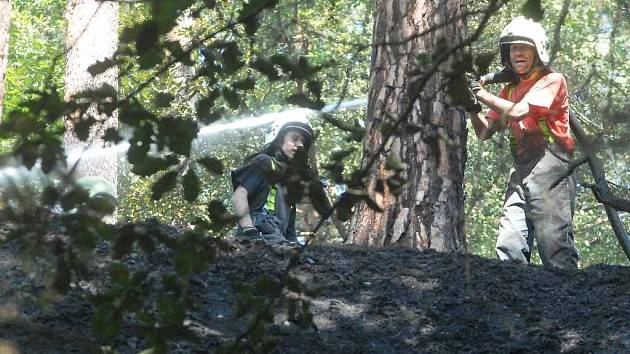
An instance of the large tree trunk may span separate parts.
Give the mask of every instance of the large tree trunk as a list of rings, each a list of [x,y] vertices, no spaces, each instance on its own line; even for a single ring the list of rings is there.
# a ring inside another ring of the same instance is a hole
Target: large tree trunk
[[[9,42],[10,20],[11,16],[10,11],[10,4],[9,0],[0,0],[0,119],[2,118],[4,94],[5,90],[5,78],[8,65]]]
[[[81,92],[96,90],[106,84],[117,90],[118,86],[118,71],[115,66],[100,74],[93,76],[88,72],[88,68],[97,62],[113,56],[117,48],[118,42],[118,3],[113,1],[104,2],[93,0],[68,0],[65,16],[67,23],[66,39],[67,59],[65,75],[65,100],[72,101]],[[88,146],[97,148],[103,146],[103,135],[107,127],[117,127],[117,115],[116,111],[110,116],[97,111],[96,102],[82,115],[72,114],[66,120],[65,148],[69,155],[75,156]],[[102,177],[117,185],[118,161],[116,153],[101,154],[96,158],[92,158],[93,154],[81,158],[81,162],[76,172],[77,176],[93,175]],[[87,141],[81,141],[74,132],[73,123],[90,118],[94,118],[96,122],[92,127]]]
[[[455,21],[439,29],[410,40],[405,40],[461,14],[464,9],[462,0],[383,0],[376,3],[373,43],[395,43],[374,46],[372,54],[371,81],[364,145],[363,167],[383,142],[384,137],[379,129],[388,115],[422,126],[418,133],[397,136],[388,142],[385,150],[370,169],[367,181],[368,193],[385,212],[374,211],[364,202],[357,205],[353,219],[350,239],[351,243],[383,246],[392,245],[446,251],[462,250],[464,246],[464,198],[463,175],[466,153],[466,128],[464,112],[448,103],[443,88],[447,79],[440,73],[434,74],[417,96],[417,88],[410,88],[410,82],[415,70],[427,70],[417,59],[419,54],[436,53],[438,44],[452,46],[463,41],[465,28],[463,21]],[[407,164],[401,174],[408,182],[395,196],[386,182],[391,173],[384,168],[388,156],[397,156]],[[409,116],[403,117],[412,103]]]

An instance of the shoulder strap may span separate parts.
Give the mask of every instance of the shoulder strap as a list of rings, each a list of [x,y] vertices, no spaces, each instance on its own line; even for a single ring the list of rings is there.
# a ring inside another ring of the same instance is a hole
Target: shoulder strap
[[[542,117],[538,119],[539,130],[540,129],[541,130],[543,137],[544,140],[546,144],[553,144],[554,142],[554,137],[546,121],[545,117]]]
[[[272,186],[271,184],[270,190],[268,194],[266,202],[265,207],[266,210],[272,213],[275,212],[276,205],[277,187],[274,183]],[[271,166],[273,172],[277,171],[280,167],[277,161],[272,156],[271,161]]]
[[[553,144],[555,140],[553,135],[546,121],[545,117],[542,117],[537,120],[538,125],[543,137],[545,144]],[[515,138],[513,133],[511,133],[509,139],[510,137],[510,148],[513,156],[516,156],[517,149],[516,148],[516,143]],[[511,102],[512,95],[514,91],[516,85],[510,83],[507,87],[507,97]]]
[[[514,83],[511,83],[506,86],[507,94],[507,99],[511,101],[511,97],[513,93],[516,86]]]
[[[512,156],[516,157],[517,155],[517,149],[516,142],[514,134],[511,129],[508,129],[510,148],[510,149]],[[515,90],[517,84],[511,83],[507,85],[506,90],[507,98],[510,102],[511,101],[512,95]]]

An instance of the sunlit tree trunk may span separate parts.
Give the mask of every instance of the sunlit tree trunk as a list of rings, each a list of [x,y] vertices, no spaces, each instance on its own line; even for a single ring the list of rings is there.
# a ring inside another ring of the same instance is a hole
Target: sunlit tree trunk
[[[196,103],[199,97],[194,86],[190,85],[195,74],[194,68],[181,62],[177,62],[169,68],[170,74],[178,85],[177,96],[187,103],[187,108],[194,112]],[[166,40],[178,42],[183,49],[187,50],[191,47],[192,40],[190,33],[192,27],[194,23],[194,18],[189,8],[182,15],[178,17],[176,25],[166,36]],[[177,109],[177,107],[172,108]]]
[[[118,84],[118,71],[115,66],[100,74],[93,76],[88,72],[88,68],[97,62],[112,57],[117,48],[118,40],[117,34],[118,24],[118,3],[114,1],[76,0],[68,0],[65,16],[67,23],[66,37],[67,61],[65,75],[65,100],[74,101],[81,92],[96,90],[106,84],[117,90]],[[96,103],[93,103],[84,115],[72,114],[66,118],[65,148],[68,153],[72,154],[82,151],[86,146],[95,147],[103,147],[103,135],[107,127],[117,127],[117,112],[109,115],[97,112]],[[77,176],[92,175],[98,175],[117,185],[117,156],[113,154],[108,154],[97,159],[83,158],[77,171]],[[87,141],[82,141],[76,136],[72,123],[91,118],[97,121],[92,127]]]
[[[0,119],[2,116],[5,87],[4,83],[8,64],[9,40],[10,20],[11,16],[10,11],[10,4],[9,0],[0,0]]]
[[[383,0],[376,3],[373,43],[392,43],[372,47],[371,82],[365,136],[363,142],[364,166],[383,142],[383,135],[379,129],[388,115],[401,119],[412,104],[407,120],[421,127],[419,132],[396,137],[387,144],[385,151],[371,168],[367,180],[368,192],[385,212],[376,212],[363,203],[357,205],[352,222],[350,243],[383,246],[391,245],[445,251],[463,250],[464,244],[464,198],[463,175],[465,159],[466,133],[465,114],[457,108],[448,104],[444,90],[445,78],[441,73],[434,74],[416,98],[410,85],[411,77],[423,76],[412,70],[426,70],[428,65],[419,64],[418,55],[435,53],[439,43],[450,47],[462,41],[465,33],[463,21],[455,21],[428,34],[412,37],[462,13],[464,9],[462,0]],[[390,173],[385,168],[387,156],[397,155],[407,165],[401,173],[408,183],[395,196],[386,181]]]

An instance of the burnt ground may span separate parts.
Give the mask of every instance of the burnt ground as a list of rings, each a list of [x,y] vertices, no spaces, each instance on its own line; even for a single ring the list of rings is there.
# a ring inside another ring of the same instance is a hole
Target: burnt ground
[[[278,309],[268,334],[278,339],[277,353],[533,353],[630,353],[630,267],[600,265],[577,271],[550,270],[535,266],[526,266],[477,257],[402,249],[383,249],[337,245],[310,246],[299,258],[292,273],[306,282],[323,286],[323,293],[312,301],[311,309],[316,328],[297,326],[286,321],[286,309]],[[111,343],[90,331],[90,316],[95,311],[85,297],[86,291],[98,290],[99,280],[63,296],[56,296],[47,291],[37,271],[37,262],[26,264],[17,261],[15,244],[5,243],[0,246],[0,353],[94,353],[100,348],[111,346],[110,352],[137,353],[146,348],[133,318],[129,318],[118,337]],[[245,321],[234,321],[235,295],[232,285],[235,280],[252,282],[261,275],[280,275],[290,259],[289,251],[273,249],[263,245],[249,245],[221,255],[218,261],[205,272],[192,278],[191,289],[196,299],[196,310],[188,315],[186,322],[198,336],[196,343],[176,342],[169,347],[173,353],[212,353],[221,344],[233,339],[243,332]],[[148,258],[138,257],[127,260],[136,267],[143,267],[155,274],[172,271],[166,253],[158,254]],[[102,269],[107,262],[106,249],[93,257]]]

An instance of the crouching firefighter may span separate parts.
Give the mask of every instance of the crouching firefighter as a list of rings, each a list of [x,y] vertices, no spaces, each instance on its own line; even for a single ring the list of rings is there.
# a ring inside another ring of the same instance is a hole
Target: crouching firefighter
[[[566,81],[563,75],[552,70],[549,66],[548,41],[544,30],[540,24],[524,17],[517,17],[505,27],[500,36],[499,44],[502,66],[515,74],[515,81],[505,86],[497,96],[485,90],[480,82],[471,80],[470,88],[477,100],[491,108],[485,116],[479,114],[481,108],[479,104],[468,108],[476,135],[483,141],[491,137],[495,132],[509,127],[510,138],[513,160],[501,215],[496,250],[499,259],[529,263],[534,240],[536,241],[543,264],[549,267],[576,268],[578,264],[578,254],[575,247],[572,223],[575,199],[575,179],[570,173],[568,160],[572,158],[574,142],[569,129],[569,107]]]
[[[293,244],[297,242],[295,225],[296,215],[295,201],[288,198],[287,189],[287,176],[292,167],[300,162],[305,162],[307,154],[313,140],[313,130],[305,114],[297,113],[295,117],[275,121],[271,131],[266,137],[265,145],[260,153],[256,154],[241,167],[231,172],[232,183],[234,191],[231,199],[235,214],[238,219],[237,237],[247,240],[261,240],[270,245]]]

